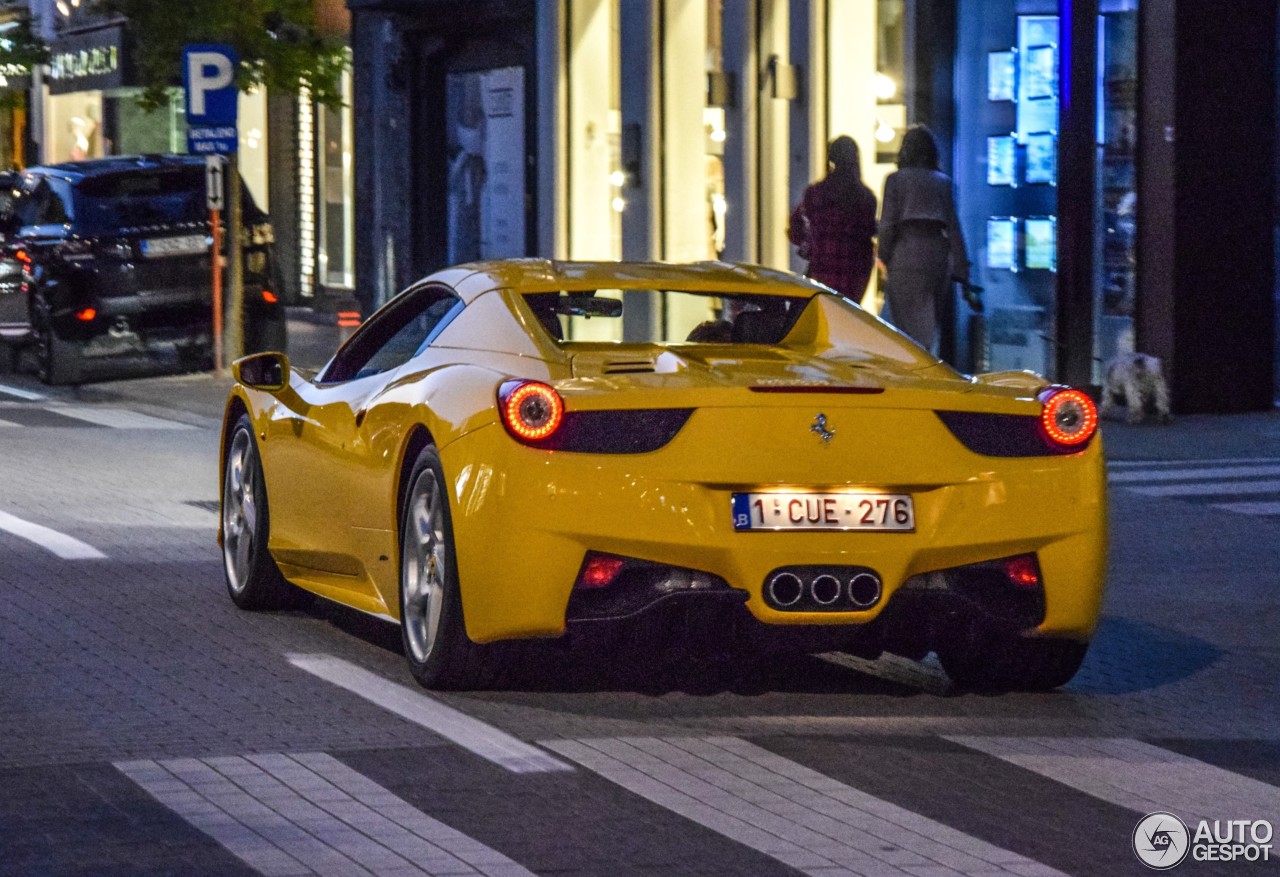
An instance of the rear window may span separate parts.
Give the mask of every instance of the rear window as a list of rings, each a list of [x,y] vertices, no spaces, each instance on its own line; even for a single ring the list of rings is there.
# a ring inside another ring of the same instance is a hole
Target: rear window
[[[125,227],[199,222],[208,221],[204,168],[199,166],[149,171],[131,171],[86,178],[75,188],[75,215],[77,224],[84,233],[106,232]],[[245,221],[254,221],[260,214],[247,191],[242,187]]]
[[[777,344],[786,336],[809,300],[805,297],[643,289],[601,290],[526,293],[523,297],[540,324],[556,342],[626,341],[636,343],[667,343],[674,342],[727,344],[734,343]]]

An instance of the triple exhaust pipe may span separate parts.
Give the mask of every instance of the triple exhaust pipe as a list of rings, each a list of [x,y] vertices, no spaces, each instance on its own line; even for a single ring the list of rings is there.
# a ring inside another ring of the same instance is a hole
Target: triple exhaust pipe
[[[789,611],[856,611],[868,609],[878,603],[882,594],[882,581],[873,570],[859,567],[842,568],[792,568],[775,571],[767,580],[765,588],[766,602],[774,608]]]

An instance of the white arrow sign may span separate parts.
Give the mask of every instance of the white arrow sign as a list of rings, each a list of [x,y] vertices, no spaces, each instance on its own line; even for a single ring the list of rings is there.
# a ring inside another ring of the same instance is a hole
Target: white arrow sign
[[[224,176],[223,161],[221,155],[206,155],[206,188],[208,209],[221,211],[225,205],[223,180]]]

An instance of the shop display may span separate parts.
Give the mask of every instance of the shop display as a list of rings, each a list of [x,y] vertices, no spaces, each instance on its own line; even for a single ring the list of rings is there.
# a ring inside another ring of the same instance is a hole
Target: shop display
[[[449,262],[520,255],[525,251],[524,203],[524,69],[518,66],[452,74],[446,78],[446,138],[451,159],[448,171],[446,206]]]
[[[1016,100],[1016,52],[1013,50],[988,52],[988,101],[1011,101]]]
[[[1028,269],[1056,271],[1056,217],[1030,217],[1025,220],[1025,264]]]
[[[1045,184],[1056,185],[1057,177],[1057,168],[1056,135],[1050,132],[1041,132],[1027,135],[1026,142],[1027,149],[1026,178],[1027,184]]]
[[[1017,271],[1017,219],[1010,217],[990,217],[987,221],[987,268]]]
[[[1023,73],[1026,84],[1026,96],[1032,100],[1051,99],[1057,97],[1057,78],[1056,47],[1050,44],[1029,47],[1022,56],[1024,58]]]
[[[1020,144],[1026,144],[1029,134],[1058,130],[1058,103],[1057,46],[1059,35],[1059,16],[1018,16],[1017,136]]]
[[[987,138],[988,148],[987,183],[992,186],[1016,186],[1017,182],[1016,167],[1016,138],[1012,136],[994,136]]]

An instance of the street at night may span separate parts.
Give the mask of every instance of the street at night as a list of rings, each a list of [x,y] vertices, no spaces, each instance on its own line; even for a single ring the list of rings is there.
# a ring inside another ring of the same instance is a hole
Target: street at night
[[[0,0],[0,877],[1121,877],[1156,872],[1233,877],[1280,873],[1280,93],[1279,0]]]
[[[202,374],[49,389],[24,374],[0,380],[2,607],[0,613],[2,874],[14,874],[628,874],[1109,875],[1145,872],[1130,848],[1135,824],[1146,813],[1173,809],[1197,819],[1275,820],[1280,814],[1280,701],[1274,694],[1280,663],[1276,494],[1280,421],[1273,414],[1187,417],[1167,428],[1105,424],[1110,506],[1110,561],[1102,623],[1082,670],[1056,693],[984,695],[956,691],[936,663],[830,654],[730,665],[674,651],[591,665],[592,655],[552,641],[494,690],[447,694],[422,691],[407,671],[396,626],[321,601],[294,612],[243,612],[228,599],[216,537],[219,432],[224,383]],[[1180,868],[1191,874],[1264,873],[1276,864],[1186,862]],[[294,324],[295,343],[319,358],[337,330]]]

